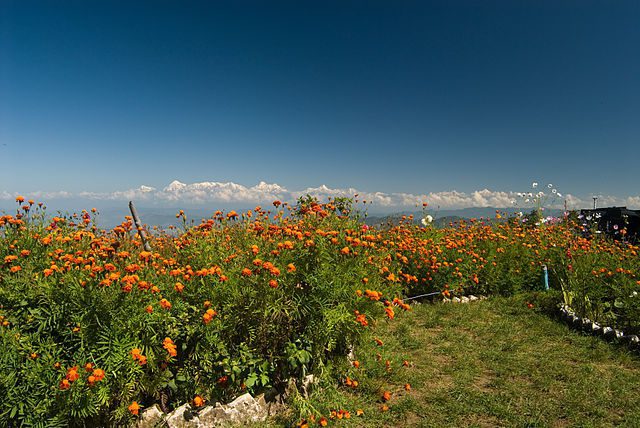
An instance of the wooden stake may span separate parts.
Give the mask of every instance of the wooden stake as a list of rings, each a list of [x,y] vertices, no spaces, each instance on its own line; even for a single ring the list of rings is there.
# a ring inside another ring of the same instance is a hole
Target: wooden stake
[[[143,227],[139,217],[136,209],[132,201],[130,201],[129,206],[134,222],[142,241],[145,251],[151,252],[150,244],[148,243],[146,233]]]

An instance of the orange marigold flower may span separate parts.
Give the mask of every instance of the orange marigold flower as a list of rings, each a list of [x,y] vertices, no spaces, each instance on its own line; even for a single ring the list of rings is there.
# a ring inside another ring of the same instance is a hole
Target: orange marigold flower
[[[379,301],[382,297],[382,293],[374,290],[370,290],[369,289],[365,290],[365,295],[371,300],[375,301]]]
[[[356,415],[358,416],[362,416],[364,413],[365,412],[361,409],[357,409],[356,411]]]
[[[163,342],[163,346],[167,351],[171,357],[173,357],[177,356],[177,347],[174,343],[171,338],[167,337],[166,337]]]
[[[203,316],[203,321],[206,325],[207,324],[217,315],[217,312],[216,311],[212,309],[208,309]]]
[[[59,388],[62,390],[64,390],[69,389],[71,385],[69,381],[66,379],[62,379],[59,384]]]
[[[368,326],[368,322],[365,314],[361,314],[358,310],[355,310],[354,312],[356,316],[356,322],[360,324],[365,327]]]
[[[146,305],[145,311],[150,314],[153,312],[153,308],[152,305],[148,305],[147,307]]]
[[[66,378],[68,381],[73,382],[79,379],[78,368],[79,367],[75,366],[67,370]]]
[[[406,391],[410,391],[411,389],[411,385],[408,383],[407,382],[404,386],[404,388]]]
[[[138,415],[139,413],[140,406],[139,405],[136,401],[133,401],[128,407],[129,412],[134,415]]]
[[[243,268],[242,272],[241,273],[242,276],[247,276],[247,277],[252,275],[252,271],[251,270],[247,268]]]
[[[17,203],[21,203],[24,202],[25,198],[23,196],[19,195],[20,196],[17,196],[15,200]]]
[[[344,255],[348,255],[350,252],[350,251],[349,247],[343,247],[340,251],[340,253]]]
[[[328,421],[325,417],[321,417],[318,422],[320,426],[325,427],[328,425]]]
[[[105,374],[104,370],[97,368],[93,370],[92,374],[97,382],[103,380],[105,376]]]
[[[92,371],[94,367],[93,363],[88,362],[90,363],[86,363],[84,368],[87,372],[91,372]]]
[[[392,393],[389,391],[384,391],[382,395],[382,400],[385,402],[389,401],[391,399]]]
[[[293,263],[289,263],[287,266],[287,271],[290,272],[295,272],[296,270],[296,268],[294,264]]]
[[[178,282],[176,284],[175,282],[174,289],[179,293],[181,293],[184,289],[184,285],[182,283]]]
[[[271,288],[276,288],[278,287],[278,283],[275,279],[271,279],[268,284]]]
[[[193,403],[195,407],[199,407],[203,406],[205,401],[200,395],[196,395],[193,400]]]
[[[161,299],[159,303],[161,307],[168,310],[171,309],[172,305],[171,304],[167,299],[163,298],[164,299]]]
[[[393,319],[395,315],[392,307],[388,306],[390,307],[385,307],[384,309],[386,313],[386,315],[389,319]]]

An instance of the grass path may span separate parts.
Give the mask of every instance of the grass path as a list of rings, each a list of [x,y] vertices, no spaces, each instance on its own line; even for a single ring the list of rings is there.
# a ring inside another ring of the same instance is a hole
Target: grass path
[[[393,321],[380,323],[373,331],[385,343],[381,348],[372,343],[359,350],[356,356],[362,362],[359,370],[346,365],[336,369],[358,380],[360,384],[356,390],[343,386],[323,385],[311,396],[310,405],[326,416],[333,409],[349,409],[352,415],[349,420],[329,421],[334,426],[515,427],[573,427],[640,426],[640,357],[600,339],[580,334],[536,311],[527,308],[523,298],[495,299],[463,305],[422,304],[414,306],[411,312],[400,315]],[[381,393],[386,390],[393,392],[386,411],[382,411]],[[364,416],[354,417],[355,409],[363,409]],[[412,362],[408,368],[401,365],[404,360]],[[405,391],[404,384],[410,382],[411,390]]]

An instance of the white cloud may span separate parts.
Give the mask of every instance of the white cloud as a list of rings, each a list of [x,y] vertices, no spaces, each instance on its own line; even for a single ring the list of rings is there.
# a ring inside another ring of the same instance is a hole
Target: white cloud
[[[183,201],[193,203],[202,203],[214,201],[227,202],[246,202],[257,203],[270,202],[276,199],[288,199],[290,193],[284,188],[276,184],[270,184],[262,182],[255,186],[249,188],[245,186],[231,182],[203,182],[188,184],[182,183],[178,181],[174,181],[160,191],[156,192],[155,195],[159,200],[174,201],[178,202]]]
[[[22,193],[15,192],[11,193],[3,190],[0,194],[0,200],[15,200],[15,197],[22,196],[26,199],[42,200],[61,199],[66,199],[70,198],[74,196],[72,193],[64,191],[38,191],[21,194]]]
[[[516,192],[499,191],[484,189],[467,193],[454,190],[419,194],[405,193],[365,192],[352,188],[331,188],[325,185],[298,190],[290,190],[277,184],[262,181],[251,187],[231,182],[207,182],[185,183],[175,180],[162,189],[142,185],[136,188],[111,192],[80,192],[75,194],[63,191],[53,192],[33,192],[22,196],[46,202],[53,199],[82,198],[86,199],[111,201],[120,200],[135,200],[159,204],[184,205],[201,205],[206,203],[245,204],[268,204],[275,200],[294,202],[301,196],[309,194],[323,200],[332,197],[353,197],[357,194],[360,201],[365,200],[373,206],[385,209],[391,208],[406,209],[421,205],[426,202],[432,207],[439,207],[443,209],[451,209],[471,207],[508,207],[517,206],[528,207]],[[566,194],[546,204],[556,208],[562,208],[565,200],[569,209],[589,208],[593,202],[589,197],[581,198],[570,194]],[[624,198],[609,196],[599,196],[598,206],[626,206],[630,208],[640,208],[640,196],[631,196]],[[19,194],[6,191],[0,191],[0,200],[12,200]]]
[[[625,201],[624,205],[631,209],[640,209],[640,196],[630,196],[625,199]]]
[[[95,200],[130,200],[132,199],[149,200],[154,198],[156,189],[152,187],[142,185],[135,189],[130,189],[122,191],[106,192],[81,192],[77,194],[77,197]]]

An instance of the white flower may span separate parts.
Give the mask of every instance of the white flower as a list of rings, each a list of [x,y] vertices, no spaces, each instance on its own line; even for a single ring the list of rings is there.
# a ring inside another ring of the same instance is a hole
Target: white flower
[[[562,197],[562,194],[561,193],[557,193],[558,198],[559,197]]]
[[[548,188],[552,189],[551,188],[554,186],[552,184],[548,184]]]
[[[532,188],[537,188],[538,184],[537,182],[533,182],[532,184]]]
[[[552,193],[555,194],[557,194],[557,190],[556,189],[552,189]]]
[[[433,217],[430,215],[425,216],[427,217],[422,218],[421,222],[423,226],[426,226],[433,222]]]

